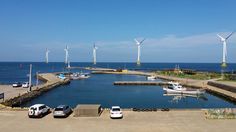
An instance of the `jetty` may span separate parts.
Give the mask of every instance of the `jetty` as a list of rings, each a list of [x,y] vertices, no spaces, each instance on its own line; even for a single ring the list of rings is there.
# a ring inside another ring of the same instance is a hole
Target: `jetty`
[[[155,85],[153,86],[157,85],[159,86],[166,85],[167,85],[167,82],[156,82],[152,81],[154,82],[146,81],[117,81],[112,84],[117,85]]]
[[[28,88],[24,88],[20,87],[14,88],[10,85],[0,85],[0,93],[4,93],[4,100],[2,99],[1,103],[6,106],[10,106],[12,107],[19,106],[24,102],[31,100],[31,99],[40,95],[45,92],[50,90],[58,86],[69,83],[70,81],[71,80],[67,79],[62,80],[58,78],[55,74],[51,73],[41,73],[43,74],[38,74],[38,78],[46,83],[43,83],[43,84],[31,87],[31,91],[28,90]]]
[[[221,82],[217,81],[217,79],[205,80],[200,80],[184,78],[180,78],[172,76],[163,75],[153,72],[135,71],[124,69],[126,70],[116,70],[112,71],[106,70],[101,70],[103,71],[97,70],[91,72],[94,74],[112,74],[131,75],[151,76],[155,76],[157,78],[164,80],[171,81],[175,81],[181,83],[183,86],[188,87],[195,88],[204,89],[209,92],[227,99],[232,100],[230,101],[236,102],[236,82],[227,82],[223,81]],[[121,82],[114,82],[114,85],[162,85],[161,83],[157,82],[146,82],[128,81],[125,81]]]

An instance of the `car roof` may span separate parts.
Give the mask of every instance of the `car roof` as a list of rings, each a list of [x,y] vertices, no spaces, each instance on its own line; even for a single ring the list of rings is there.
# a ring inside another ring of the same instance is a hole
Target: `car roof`
[[[60,105],[55,108],[63,108],[67,106],[68,105]]]
[[[112,109],[116,108],[120,108],[120,106],[112,106]]]
[[[36,104],[34,105],[30,106],[32,107],[39,107],[44,105],[46,104]]]

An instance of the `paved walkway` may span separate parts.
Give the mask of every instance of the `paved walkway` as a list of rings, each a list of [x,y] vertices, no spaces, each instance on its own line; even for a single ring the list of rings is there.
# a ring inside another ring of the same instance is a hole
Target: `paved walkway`
[[[20,87],[14,88],[10,85],[0,85],[0,93],[4,93],[5,99],[6,100],[16,97],[20,95],[24,95],[22,94],[27,93],[28,89],[29,88],[24,88]],[[47,83],[41,85],[35,86],[32,87],[32,90],[39,89],[48,85],[52,85],[53,84],[62,81],[53,74],[49,73],[44,73],[46,74],[39,74],[40,77],[47,81]],[[3,101],[1,98],[0,103]]]
[[[204,112],[200,110],[194,111],[180,111],[160,112],[162,111],[154,112],[141,112],[123,111],[124,118],[120,120],[113,120],[109,118],[109,112],[105,111],[100,117],[75,117],[71,116],[65,119],[54,119],[51,114],[48,115],[41,119],[29,119],[27,116],[27,111],[0,111],[0,130],[4,132],[42,132],[53,132],[51,131],[60,132],[235,132],[236,128],[236,119],[226,120],[228,119],[205,119]]]

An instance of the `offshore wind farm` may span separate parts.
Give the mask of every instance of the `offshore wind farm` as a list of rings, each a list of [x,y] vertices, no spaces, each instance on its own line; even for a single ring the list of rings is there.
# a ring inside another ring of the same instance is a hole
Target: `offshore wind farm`
[[[27,0],[18,2],[14,1],[0,1],[0,46],[0,97],[0,130],[9,132],[46,131],[107,131],[111,130],[115,132],[125,131],[146,132],[152,131],[169,132],[182,131],[186,132],[193,131],[228,131],[235,131],[236,107],[236,47],[235,22],[236,2],[231,0],[221,1],[163,1],[159,0],[135,1],[110,1],[106,0],[96,1],[31,1]],[[35,121],[31,118],[40,118]]]

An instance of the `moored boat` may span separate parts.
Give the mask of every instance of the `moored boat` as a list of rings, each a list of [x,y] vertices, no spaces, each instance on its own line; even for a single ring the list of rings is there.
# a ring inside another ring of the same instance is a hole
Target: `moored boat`
[[[205,92],[205,90],[197,89],[188,89],[183,87],[183,86],[176,82],[168,82],[168,87],[165,87],[162,89],[168,93],[184,94],[194,94],[192,95],[199,94],[204,94]]]
[[[90,77],[88,73],[74,73],[71,75],[71,79],[74,80],[86,79]]]
[[[148,75],[147,80],[153,81],[154,80],[156,80],[156,76],[149,76]]]

